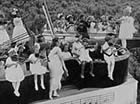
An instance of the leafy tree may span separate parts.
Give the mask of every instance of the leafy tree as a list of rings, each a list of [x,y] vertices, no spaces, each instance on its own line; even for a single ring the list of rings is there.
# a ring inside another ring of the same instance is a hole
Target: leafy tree
[[[133,11],[132,16],[136,17],[136,19],[140,25],[138,17],[139,18],[140,18],[138,14],[140,10],[140,0],[46,0],[48,6],[49,12],[51,16],[53,23],[57,18],[57,14],[63,12],[65,16],[66,15],[71,14],[75,16],[76,17],[83,13],[87,15],[94,15],[95,17],[99,17],[105,14],[110,14],[114,16],[119,17],[120,16],[122,12],[121,12],[127,5],[131,5],[133,7]],[[10,17],[10,13],[14,7],[19,9],[21,16],[23,17],[28,14],[29,15],[25,18],[24,19],[25,23],[30,29],[31,30],[36,33],[36,34],[41,33],[41,29],[46,22],[44,14],[42,9],[42,5],[44,1],[45,0],[0,0],[0,5],[1,9],[5,14],[6,18],[9,19]],[[36,26],[37,25],[39,26]]]

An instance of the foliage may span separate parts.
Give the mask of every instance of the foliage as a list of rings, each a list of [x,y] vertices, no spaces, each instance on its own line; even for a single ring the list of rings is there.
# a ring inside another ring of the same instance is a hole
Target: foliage
[[[129,58],[129,67],[128,65],[129,72],[133,77],[139,81],[140,81],[140,48],[134,48],[130,50],[131,54]]]
[[[133,11],[132,15],[137,18],[136,19],[140,25],[139,13],[140,15],[140,0],[46,0],[49,10],[52,20],[53,21],[55,21],[57,18],[57,14],[63,12],[65,15],[70,14],[74,15],[76,17],[80,16],[78,15],[82,13],[83,13],[87,15],[93,15],[96,17],[102,16],[102,15],[106,14],[110,14],[114,16],[119,17],[121,14],[124,7],[126,7],[126,5],[130,5],[133,7]],[[44,0],[0,0],[0,5],[1,9],[5,14],[8,20],[10,17],[10,12],[11,12],[13,7],[14,7],[18,8],[20,12],[22,17],[28,14],[28,15],[24,20],[27,25],[31,30],[37,34],[41,32],[41,29],[45,23],[46,23],[44,14],[42,9],[42,5]]]

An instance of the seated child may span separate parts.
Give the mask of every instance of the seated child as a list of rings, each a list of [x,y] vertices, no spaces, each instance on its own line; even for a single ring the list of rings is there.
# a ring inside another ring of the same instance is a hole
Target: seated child
[[[108,72],[108,76],[112,81],[113,79],[113,73],[115,65],[115,59],[116,49],[113,45],[113,41],[111,37],[109,37],[109,36],[105,38],[105,42],[102,47],[104,58],[105,62],[106,60]]]
[[[71,53],[69,51],[69,45],[70,44],[66,43],[63,45],[62,52],[62,56],[64,60],[68,60],[68,59],[72,58]]]
[[[88,44],[88,40],[86,37],[84,40],[83,38],[83,43],[81,43],[81,47],[79,49],[79,57],[78,57],[81,63],[81,76],[80,74],[81,78],[85,78],[84,74],[85,70],[85,67],[86,63],[90,63],[90,70],[89,74],[93,77],[94,77],[93,70],[93,63],[92,59],[89,55],[89,49],[86,49],[86,48]]]

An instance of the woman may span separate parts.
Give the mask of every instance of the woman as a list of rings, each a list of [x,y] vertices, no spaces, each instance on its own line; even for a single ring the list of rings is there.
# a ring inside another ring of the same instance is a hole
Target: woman
[[[57,92],[57,90],[60,90],[61,88],[61,79],[64,72],[65,71],[68,76],[68,72],[63,59],[61,53],[62,55],[62,52],[59,46],[60,44],[58,38],[54,38],[52,41],[51,52],[50,50],[49,56],[48,54],[49,60],[50,62],[48,64],[50,72],[50,85],[49,98],[52,99],[53,99],[52,96],[59,96]]]
[[[134,18],[130,16],[131,12],[131,11],[130,7],[128,7],[124,9],[123,14],[124,16],[118,20],[121,21],[120,29],[119,34],[119,38],[121,39],[122,47],[125,48],[127,47],[126,39],[132,39],[133,37],[133,33],[137,32],[136,31],[135,27],[134,26]]]

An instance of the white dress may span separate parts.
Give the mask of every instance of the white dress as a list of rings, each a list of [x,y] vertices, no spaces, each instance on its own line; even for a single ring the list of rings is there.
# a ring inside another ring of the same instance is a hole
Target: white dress
[[[96,24],[93,22],[90,23],[89,33],[96,33],[97,31],[95,27]]]
[[[2,44],[7,41],[10,40],[9,36],[6,30],[3,25],[0,25],[0,44]]]
[[[30,70],[32,74],[34,74],[41,75],[46,73],[47,72],[47,68],[42,65],[41,63],[41,59],[40,59],[36,57],[35,58],[35,54],[31,54],[29,57],[29,59],[32,63],[30,65]]]
[[[76,54],[76,55],[80,56],[80,49],[84,47],[80,42],[74,42],[72,46],[72,54]]]
[[[104,51],[105,50],[107,51],[105,52],[106,54],[104,54],[104,59],[107,63],[114,62],[115,62],[115,58],[114,54],[111,53],[115,50],[115,47],[111,49],[111,47],[110,49],[109,46],[107,42],[106,41],[102,47]],[[109,49],[107,50],[106,50],[108,47]],[[109,54],[111,56],[108,56]],[[108,55],[106,55],[107,53]]]
[[[92,60],[92,59],[89,55],[89,49],[85,49],[85,47],[83,47],[82,49],[81,47],[80,54],[79,60],[82,61],[91,62]]]
[[[18,37],[23,38],[25,38],[29,37],[26,30],[24,26],[21,18],[14,18],[13,22],[15,26],[13,30],[13,33],[12,38],[15,40],[13,41],[17,40]],[[21,36],[22,34],[22,37]]]
[[[77,53],[75,54],[79,55],[79,57],[80,61],[84,61],[88,62],[92,61],[92,60],[89,55],[89,50],[88,49],[84,49],[86,48],[79,42],[75,42],[73,45],[72,49],[72,53]]]
[[[20,65],[18,64],[17,66],[13,65],[11,67],[7,67],[5,71],[5,75],[6,79],[7,80],[11,82],[19,82],[23,80],[24,80],[24,74],[22,69]],[[6,65],[8,65],[13,64],[18,62],[12,61],[10,57],[8,57],[6,61]]]
[[[49,65],[50,73],[50,89],[52,90],[61,89],[61,81],[63,73],[64,73],[62,64],[59,56],[61,56],[62,52],[60,48],[58,47],[54,47],[50,52],[48,56],[50,61],[48,64]]]
[[[120,19],[122,20],[120,27],[119,36],[120,39],[132,39],[133,37],[133,33],[137,32],[136,31],[135,27],[134,26],[134,18],[129,16],[124,16]]]

